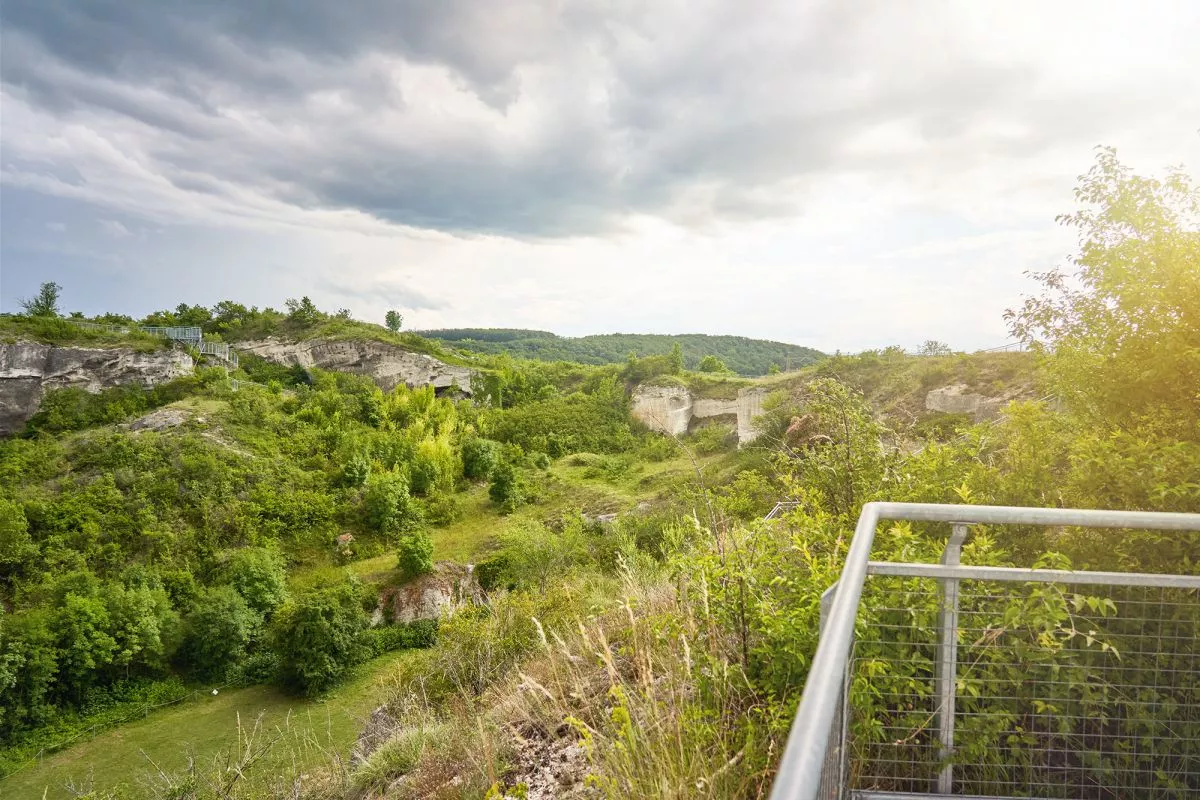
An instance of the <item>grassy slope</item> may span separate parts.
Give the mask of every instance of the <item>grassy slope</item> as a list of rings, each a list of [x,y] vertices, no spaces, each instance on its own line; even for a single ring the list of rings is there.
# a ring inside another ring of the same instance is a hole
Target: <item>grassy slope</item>
[[[145,352],[151,352],[169,347],[172,343],[166,338],[138,332],[122,333],[86,329],[62,319],[33,318],[13,315],[0,315],[0,343],[10,343],[20,340],[63,346],[74,346],[88,348],[104,348],[123,347]]]
[[[380,701],[381,688],[395,664],[408,655],[404,652],[390,653],[358,668],[356,676],[318,701],[290,697],[267,685],[221,691],[217,696],[173,706],[55,754],[0,783],[0,796],[7,797],[61,799],[75,797],[66,786],[120,789],[132,796],[139,796],[147,789],[143,781],[154,772],[154,763],[169,773],[183,769],[193,755],[201,765],[210,763],[238,745],[238,724],[248,731],[260,720],[259,741],[280,737],[267,756],[248,771],[247,777],[253,784],[268,788],[273,780],[318,764],[327,765],[333,752],[346,757],[367,716]]]
[[[169,773],[182,768],[192,755],[201,763],[210,763],[236,743],[239,713],[242,725],[250,727],[261,712],[263,734],[270,735],[282,729],[285,735],[268,758],[250,772],[251,781],[262,784],[270,775],[289,774],[294,761],[298,768],[329,763],[331,752],[346,754],[367,715],[381,700],[392,666],[405,655],[401,652],[387,655],[359,667],[355,677],[318,702],[294,698],[266,686],[223,691],[217,696],[165,709],[48,757],[45,761],[0,782],[0,797],[40,797],[47,787],[47,799],[74,797],[65,787],[69,780],[84,786],[90,775],[96,789],[121,787],[131,797],[145,796],[145,785],[137,779],[154,770],[147,756]],[[476,485],[462,495],[465,513],[462,519],[432,531],[436,558],[469,563],[486,556],[500,534],[509,526],[576,510],[600,513],[631,509],[641,501],[653,502],[672,485],[695,476],[694,465],[684,454],[658,463],[636,462],[626,474],[613,481],[584,477],[587,467],[573,464],[570,457],[558,460],[550,469],[542,501],[505,517],[488,498],[486,485]],[[389,553],[351,563],[348,568],[367,582],[386,585],[396,579],[395,554]],[[299,568],[288,579],[294,591],[322,584],[344,568],[326,563]],[[718,472],[733,470],[734,453],[699,457],[700,468]],[[184,401],[179,405],[196,406],[196,401]],[[214,402],[205,411],[220,410]]]

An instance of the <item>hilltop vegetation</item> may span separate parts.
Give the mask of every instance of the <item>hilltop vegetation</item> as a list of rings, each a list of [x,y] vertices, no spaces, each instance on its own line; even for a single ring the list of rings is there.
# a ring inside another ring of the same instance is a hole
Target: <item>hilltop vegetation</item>
[[[371,654],[410,646],[378,685],[379,719],[389,720],[371,753],[351,764],[345,751],[273,756],[240,742],[184,766],[155,770],[114,741],[131,774],[120,795],[159,798],[516,798],[565,789],[543,781],[551,764],[597,798],[749,798],[767,795],[817,639],[820,595],[838,576],[861,504],[877,500],[1200,511],[1200,268],[1199,201],[1186,178],[1140,179],[1104,153],[1082,185],[1076,281],[1049,272],[1043,293],[1012,312],[1009,322],[1033,353],[913,358],[891,350],[844,356],[754,383],[774,390],[755,446],[736,451],[718,424],[679,440],[648,433],[629,420],[628,389],[642,380],[669,380],[719,394],[745,380],[686,371],[682,348],[602,366],[487,358],[475,400],[440,399],[429,389],[383,392],[361,378],[315,371],[272,375],[272,389],[232,392],[222,372],[206,369],[164,401],[190,418],[167,432],[134,433],[112,424],[135,412],[73,412],[107,397],[59,403],[23,437],[0,443],[0,720],[8,768],[119,703],[198,681],[271,682],[297,695],[329,692]],[[1127,646],[1121,627],[1090,616],[1082,633],[1079,600],[1019,590],[1002,609],[1002,631],[1035,657],[1052,658],[1085,690],[1063,697],[1050,749],[1065,753],[1113,703],[1162,754],[1182,758],[1200,733],[1196,720],[1173,717],[1169,736],[1158,718],[1195,701],[1148,685],[1134,698],[1095,665],[1102,646],[1120,651],[1125,669],[1170,672],[1195,668],[1190,651],[1149,655]],[[981,527],[973,529],[962,560],[974,564],[1198,573],[1200,544],[1196,536]],[[366,624],[379,590],[406,581],[452,540],[454,555],[472,559],[488,600],[425,628]],[[928,416],[916,400],[931,386],[958,380],[999,395],[1016,386],[1058,399],[1013,403],[993,425]],[[995,766],[1024,735],[1018,697],[971,700],[1014,725],[1003,730],[963,730],[958,741],[984,766]],[[928,688],[927,656],[913,643],[909,655],[850,685],[854,702]],[[934,562],[941,555],[944,529],[900,523],[879,534],[874,558]],[[881,588],[881,606],[904,610],[903,625],[923,624],[937,612],[936,594]],[[1136,749],[1113,748],[1102,768],[1121,774],[1146,768]],[[1200,608],[1179,602],[1171,624],[1200,632]],[[1152,773],[1145,797],[1178,791],[1177,775]],[[893,734],[855,718],[853,735],[867,744]],[[68,749],[57,757],[59,777],[87,772]],[[1011,664],[973,664],[975,681],[1011,673]],[[760,520],[780,498],[795,505],[778,523]],[[40,782],[9,784],[39,795],[51,772]]]
[[[821,359],[825,354],[808,347],[736,336],[696,334],[661,335],[653,334],[607,334],[578,337],[561,337],[549,332],[519,329],[448,329],[419,331],[423,337],[447,343],[464,350],[488,354],[504,353],[516,357],[550,361],[565,361],[596,365],[624,363],[631,352],[639,356],[668,355],[676,345],[681,348],[685,368],[703,370],[705,357],[710,357],[732,372],[746,376],[766,375],[773,370],[798,369]]]

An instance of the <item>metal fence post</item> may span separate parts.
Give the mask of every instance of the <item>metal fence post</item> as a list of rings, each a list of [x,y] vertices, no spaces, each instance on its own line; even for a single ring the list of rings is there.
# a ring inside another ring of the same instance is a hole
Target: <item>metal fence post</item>
[[[936,690],[938,701],[937,726],[941,746],[939,758],[943,763],[937,777],[937,792],[950,795],[953,784],[953,765],[950,761],[953,754],[954,742],[958,615],[959,611],[959,580],[955,578],[939,579],[941,594],[941,609],[939,615],[939,630],[938,653],[935,669]],[[947,566],[959,566],[962,546],[967,534],[968,525],[954,522],[952,533],[941,558],[941,564]]]

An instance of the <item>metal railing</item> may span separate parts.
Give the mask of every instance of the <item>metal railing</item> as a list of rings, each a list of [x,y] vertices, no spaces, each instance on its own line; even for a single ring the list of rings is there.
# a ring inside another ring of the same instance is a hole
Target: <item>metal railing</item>
[[[1200,576],[964,566],[958,560],[971,524],[1200,531],[1200,514],[885,503],[864,505],[840,578],[822,597],[821,636],[771,795],[772,799],[851,798],[874,800],[926,797],[1177,798],[1200,796]],[[882,519],[949,523],[953,530],[939,564],[870,561],[876,528]]]
[[[200,353],[206,355],[211,355],[226,361],[233,370],[238,367],[238,357],[236,353],[228,344],[208,341],[198,341],[195,345]]]
[[[166,338],[196,348],[200,354],[213,356],[226,362],[231,369],[237,369],[239,365],[238,355],[229,344],[203,339],[202,328],[197,326],[151,326],[103,324],[67,318],[68,322],[84,329],[123,334],[137,332]]]

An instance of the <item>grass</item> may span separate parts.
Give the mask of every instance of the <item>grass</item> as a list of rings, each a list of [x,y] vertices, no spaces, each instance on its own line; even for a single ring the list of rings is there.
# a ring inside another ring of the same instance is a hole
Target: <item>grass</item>
[[[32,341],[59,346],[98,347],[125,347],[144,352],[151,352],[170,347],[172,342],[165,338],[135,331],[124,333],[86,329],[61,318],[29,317],[14,315],[0,315],[0,342],[11,343],[21,340]]]
[[[149,797],[148,782],[155,772],[155,764],[169,774],[184,769],[193,756],[198,766],[210,765],[238,744],[238,729],[249,730],[259,721],[259,741],[280,737],[266,755],[246,772],[246,781],[266,790],[276,778],[288,776],[316,766],[327,766],[335,752],[345,759],[367,716],[379,701],[395,667],[412,653],[400,650],[359,666],[356,675],[323,698],[314,701],[293,697],[267,686],[224,690],[213,696],[171,707],[49,756],[37,766],[30,767],[0,782],[0,797],[57,799],[75,798],[68,785],[115,791],[131,798]]]

